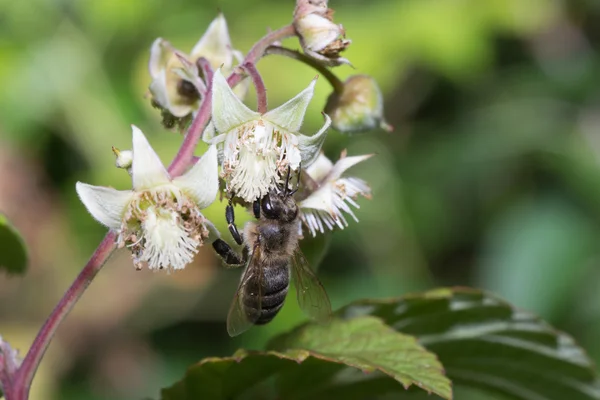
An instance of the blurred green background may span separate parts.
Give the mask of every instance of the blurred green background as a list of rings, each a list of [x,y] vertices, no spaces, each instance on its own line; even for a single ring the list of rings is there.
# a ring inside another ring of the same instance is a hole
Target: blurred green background
[[[396,128],[394,133],[376,132],[349,137],[331,130],[324,151],[333,159],[346,147],[350,155],[376,152],[377,156],[350,171],[372,184],[373,200],[360,199],[359,222],[331,235],[331,246],[318,271],[336,308],[356,298],[393,296],[445,285],[473,286],[492,290],[522,308],[536,312],[580,341],[596,361],[600,360],[600,112],[600,3],[595,0],[351,0],[331,2],[337,22],[342,23],[353,43],[345,55],[355,65],[334,70],[343,78],[357,72],[373,74],[385,93],[387,118]],[[150,80],[146,67],[152,41],[161,35],[183,51],[189,51],[220,8],[228,20],[234,47],[245,52],[269,28],[275,29],[290,22],[294,2],[277,0],[36,0],[0,2],[0,208],[23,233],[33,255],[30,270],[24,277],[0,276],[0,334],[24,353],[42,323],[102,237],[105,230],[88,215],[73,190],[77,180],[124,189],[130,186],[128,174],[115,168],[111,146],[130,148],[130,123],[141,127],[166,163],[173,157],[182,137],[163,128],[145,93]],[[304,318],[292,298],[272,324],[230,340],[223,324],[240,272],[223,270],[208,247],[187,270],[173,275],[135,271],[125,251],[116,253],[59,330],[34,383],[32,399],[124,399],[157,398],[159,389],[180,378],[189,364],[203,357],[230,355],[237,347],[258,348],[275,333],[286,330]],[[282,103],[303,89],[316,73],[305,66],[273,55],[257,64],[266,81],[271,107]],[[323,123],[320,114],[330,89],[325,79],[320,79],[303,131],[311,135]],[[223,203],[215,202],[205,214],[224,229]],[[486,394],[458,391],[457,399],[487,399]],[[297,40],[283,43],[297,49]],[[250,218],[238,210],[241,222]]]

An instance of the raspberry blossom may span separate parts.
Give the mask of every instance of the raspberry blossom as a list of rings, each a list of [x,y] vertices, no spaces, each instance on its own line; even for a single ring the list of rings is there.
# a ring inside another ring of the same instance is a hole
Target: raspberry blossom
[[[219,14],[211,23],[205,33],[192,50],[189,56],[173,47],[169,42],[161,38],[156,39],[152,45],[149,66],[149,70],[152,80],[149,88],[155,103],[175,117],[180,118],[187,116],[199,108],[201,95],[205,92],[206,88],[196,62],[201,57],[206,58],[214,69],[221,66],[228,73],[232,72],[235,65],[242,61],[243,57],[242,53],[233,49],[230,38],[226,21],[223,15]],[[248,88],[248,84],[246,80],[236,87],[236,94],[243,98]]]
[[[192,259],[209,234],[212,224],[206,220],[200,211],[214,201],[218,190],[218,168],[216,147],[212,146],[184,175],[172,179],[144,135],[137,127],[133,126],[133,150],[131,170],[133,190],[119,190],[77,182],[76,189],[81,200],[89,212],[97,221],[119,233],[117,241],[119,247],[126,247],[130,249],[135,267],[139,270],[145,264],[152,270],[162,269],[173,270],[183,269]]]
[[[314,238],[317,232],[324,233],[326,229],[331,230],[336,226],[343,229],[349,225],[343,213],[349,214],[354,220],[359,222],[351,207],[360,208],[355,199],[359,195],[370,199],[371,195],[370,187],[364,180],[353,177],[342,177],[343,173],[351,167],[371,157],[373,154],[358,156],[346,157],[345,151],[334,165],[325,155],[320,154],[316,162],[305,171],[317,186],[316,190],[303,200],[298,203],[301,211],[301,218]]]
[[[295,97],[279,107],[263,114],[251,110],[235,96],[221,72],[217,70],[214,75],[212,90],[212,122],[204,133],[204,140],[218,145],[222,167],[222,177],[226,180],[228,190],[249,203],[268,193],[280,179],[280,174],[284,174],[288,167],[295,172],[302,164],[303,168],[311,165],[317,159],[331,121],[325,114],[326,123],[314,136],[306,136],[298,133],[308,105],[312,97],[316,80],[312,81],[308,87]]]

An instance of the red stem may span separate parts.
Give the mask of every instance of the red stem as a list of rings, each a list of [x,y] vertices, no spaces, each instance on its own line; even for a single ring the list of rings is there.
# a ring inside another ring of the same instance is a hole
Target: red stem
[[[34,341],[18,371],[14,374],[11,387],[3,387],[6,400],[28,400],[30,387],[38,366],[55,332],[60,324],[73,307],[115,249],[116,232],[109,231],[97,248],[88,262],[63,296],[38,333]],[[168,169],[172,177],[180,175],[184,172],[193,160],[193,153],[210,118],[212,105],[212,70],[206,61],[199,60],[199,65],[203,70],[207,79],[207,92],[178,152]],[[246,57],[243,64],[256,62],[263,54],[266,48],[273,43],[286,37],[295,35],[294,27],[290,25],[268,34],[255,44]],[[228,81],[232,88],[244,78],[243,72],[231,74]]]
[[[274,43],[283,39],[296,35],[295,29],[292,25],[288,25],[269,33],[256,43],[247,54],[242,64],[249,64],[247,63],[255,64],[263,55],[266,49]],[[231,87],[236,86],[244,77],[244,73],[233,73],[228,78],[228,82]]]
[[[177,154],[168,168],[169,173],[173,176],[177,176],[182,174],[192,162],[193,153],[211,116],[212,100],[212,79],[207,80],[207,90],[206,95],[202,102],[197,114],[194,119]]]
[[[64,295],[42,327],[27,354],[20,367],[14,377],[12,388],[5,388],[5,392],[6,400],[24,400],[28,399],[30,385],[39,364],[58,326],[73,307],[112,253],[115,247],[116,232],[109,231],[97,248],[88,262]]]
[[[263,80],[254,63],[247,63],[243,65],[244,70],[245,70],[251,78],[255,87],[257,96],[257,111],[261,114],[267,113],[267,101],[266,88]]]

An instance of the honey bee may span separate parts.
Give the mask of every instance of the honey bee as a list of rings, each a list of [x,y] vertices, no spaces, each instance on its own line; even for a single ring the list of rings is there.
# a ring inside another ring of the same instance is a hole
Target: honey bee
[[[255,325],[267,324],[274,318],[283,306],[290,285],[290,274],[294,278],[299,306],[310,317],[322,323],[328,322],[331,316],[331,305],[323,286],[310,268],[299,247],[299,209],[292,195],[299,189],[290,190],[289,185],[290,170],[283,186],[275,188],[262,198],[253,203],[253,213],[257,220],[246,224],[243,235],[240,234],[235,224],[233,207],[231,201],[226,208],[226,217],[231,234],[236,242],[244,245],[242,255],[238,255],[224,240],[218,238],[212,246],[229,266],[245,266],[239,285],[229,310],[227,321],[227,330],[230,336],[237,336]]]

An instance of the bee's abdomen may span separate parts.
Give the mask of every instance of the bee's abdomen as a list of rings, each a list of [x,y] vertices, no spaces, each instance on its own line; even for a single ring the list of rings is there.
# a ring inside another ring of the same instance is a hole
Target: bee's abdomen
[[[255,322],[256,325],[261,325],[270,322],[277,314],[283,306],[288,290],[290,281],[288,263],[286,262],[279,265],[274,265],[264,268],[263,272],[262,289],[262,297],[260,303],[261,310],[260,314]],[[244,304],[251,312],[257,310],[259,305],[257,297],[249,296],[245,298]]]

